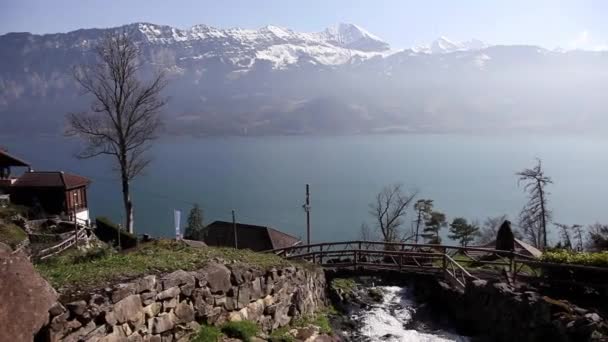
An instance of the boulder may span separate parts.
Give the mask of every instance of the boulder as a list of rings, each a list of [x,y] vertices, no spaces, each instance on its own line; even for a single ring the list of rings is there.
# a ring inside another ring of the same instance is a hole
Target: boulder
[[[148,275],[138,280],[136,283],[137,292],[140,293],[148,291],[155,291],[156,289],[157,281],[157,277],[154,275]]]
[[[3,336],[8,336],[10,341],[32,341],[34,336],[49,319],[49,310],[57,301],[57,295],[53,288],[40,276],[26,256],[21,253],[12,254],[6,251],[0,251],[0,287],[2,294],[2,300],[0,300],[0,325]]]
[[[73,315],[78,316],[82,316],[86,310],[87,306],[87,302],[83,300],[79,300],[81,301],[77,301],[66,304],[66,307]]]
[[[155,316],[159,314],[161,310],[162,306],[160,303],[156,302],[155,302],[143,308],[143,311],[147,319]]]
[[[162,282],[163,290],[165,290],[173,287],[182,285],[187,284],[191,284],[193,287],[195,283],[195,277],[190,273],[182,270],[177,271],[173,272],[162,277],[161,282]]]
[[[217,293],[221,292],[226,293],[231,287],[231,283],[230,279],[231,273],[229,269],[225,265],[213,262],[203,268],[200,272],[205,273],[206,275],[207,285],[212,293]]]
[[[136,322],[140,321],[143,314],[142,310],[143,308],[140,297],[139,295],[130,295],[120,301],[114,305],[114,313],[118,322],[119,323],[132,322]]]
[[[157,294],[157,299],[160,300],[170,299],[179,296],[179,295],[181,291],[179,287],[175,286],[167,289]]]
[[[185,301],[181,301],[175,308],[174,312],[177,318],[178,318],[177,322],[180,323],[187,323],[193,321],[194,321],[194,310],[192,306]]]
[[[113,303],[116,303],[129,296],[137,293],[137,285],[132,283],[125,283],[123,284],[117,284],[113,290],[111,297]]]
[[[177,320],[176,316],[171,312],[169,313],[165,313],[153,318],[148,320],[148,331],[154,334],[161,334],[174,328]]]

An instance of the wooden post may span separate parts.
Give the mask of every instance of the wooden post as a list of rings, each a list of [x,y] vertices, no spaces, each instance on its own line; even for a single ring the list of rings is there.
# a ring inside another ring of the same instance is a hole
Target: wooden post
[[[320,247],[319,263],[321,266],[323,263],[323,245],[318,246]]]
[[[442,263],[442,267],[444,274],[447,270],[447,256],[445,246],[443,249]]]
[[[235,216],[235,211],[233,208],[232,213],[233,228],[234,240],[234,248],[237,249],[238,249],[237,231],[236,221]]]
[[[306,184],[306,195],[304,208],[306,213],[306,217],[307,237],[307,245],[310,245],[310,209],[311,211],[310,202],[310,197],[309,184]],[[310,252],[310,246],[307,251]]]

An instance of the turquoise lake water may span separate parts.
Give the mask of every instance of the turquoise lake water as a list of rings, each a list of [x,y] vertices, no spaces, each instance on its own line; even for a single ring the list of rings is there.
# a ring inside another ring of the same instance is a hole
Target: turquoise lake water
[[[555,222],[587,224],[608,221],[607,199],[608,191],[608,139],[596,138],[565,137],[429,135],[319,136],[184,138],[165,138],[158,141],[152,151],[154,160],[144,176],[135,181],[134,188],[136,227],[139,233],[170,236],[175,232],[172,227],[173,209],[183,210],[185,216],[193,201],[200,203],[204,210],[206,222],[231,219],[231,209],[237,210],[237,221],[272,226],[298,236],[305,237],[305,214],[303,210],[305,184],[310,183],[312,204],[312,241],[325,241],[358,238],[361,222],[373,223],[367,207],[384,185],[400,182],[406,188],[419,193],[419,198],[433,198],[437,209],[445,212],[450,220],[457,216],[483,221],[485,217],[506,213],[514,222],[526,199],[514,173],[526,167],[533,167],[536,157],[542,158],[547,173],[556,183],[548,188]],[[40,137],[33,140],[14,137],[0,137],[0,145],[31,163],[36,170],[64,170],[82,174],[94,180],[88,195],[93,215],[102,215],[121,220],[121,201],[119,183],[109,160],[100,159],[85,161],[77,160],[71,156],[79,144],[54,137]],[[406,220],[408,229],[413,217],[411,213]]]

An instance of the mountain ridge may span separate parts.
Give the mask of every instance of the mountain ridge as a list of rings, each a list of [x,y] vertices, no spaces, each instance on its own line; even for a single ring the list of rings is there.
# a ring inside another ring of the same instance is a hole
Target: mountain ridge
[[[10,118],[0,128],[0,134],[27,125],[33,130],[61,131],[65,112],[87,109],[89,99],[81,96],[71,74],[75,65],[94,62],[93,48],[108,32],[129,29],[140,48],[144,73],[162,68],[171,80],[167,93],[171,100],[165,114],[168,132],[201,135],[242,134],[333,134],[395,131],[426,132],[575,129],[579,127],[597,127],[605,122],[601,110],[606,104],[600,90],[608,85],[608,52],[554,51],[535,46],[515,45],[490,45],[480,41],[454,42],[444,37],[437,41],[435,52],[423,49],[394,50],[381,39],[355,24],[339,24],[319,32],[304,33],[278,26],[268,25],[258,29],[219,29],[205,25],[195,25],[187,30],[147,23],[134,23],[108,29],[83,29],[64,33],[40,35],[25,33],[10,33],[0,37],[0,115]]]

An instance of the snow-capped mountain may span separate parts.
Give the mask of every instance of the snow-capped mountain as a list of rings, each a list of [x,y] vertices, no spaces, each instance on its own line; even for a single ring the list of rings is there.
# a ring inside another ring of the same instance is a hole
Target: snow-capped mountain
[[[480,40],[474,39],[468,41],[460,42],[455,42],[443,36],[433,41],[429,46],[421,46],[413,48],[415,51],[423,53],[442,54],[463,51],[472,51],[481,50],[491,46]]]
[[[25,124],[31,132],[59,132],[64,124],[64,113],[87,109],[91,98],[83,97],[73,77],[73,66],[94,62],[93,48],[107,33],[118,30],[128,32],[140,49],[143,74],[161,69],[170,77],[166,95],[171,98],[165,111],[167,132],[183,134],[292,134],[406,131],[426,132],[508,130],[571,130],[586,127],[605,127],[608,123],[604,90],[608,85],[608,52],[569,51],[559,52],[527,45],[491,46],[480,41],[455,42],[443,37],[424,47],[395,51],[382,39],[354,24],[341,24],[316,32],[300,32],[277,26],[267,26],[257,29],[221,28],[199,25],[186,29],[148,23],[136,23],[116,28],[100,29],[83,29],[66,33],[39,35],[27,33],[0,34],[0,135],[21,130]]]
[[[222,57],[226,62],[242,69],[249,69],[256,61],[268,62],[276,69],[282,69],[292,64],[307,63],[326,65],[337,65],[356,60],[362,60],[377,56],[382,56],[390,53],[389,44],[357,25],[342,23],[319,32],[307,33],[297,32],[287,28],[269,25],[256,30],[236,28],[220,29],[204,25],[197,25],[189,29],[183,30],[167,26],[162,26],[146,23],[128,25],[129,29],[141,35],[141,39],[148,43],[158,45],[175,46],[182,50],[181,60]]]

